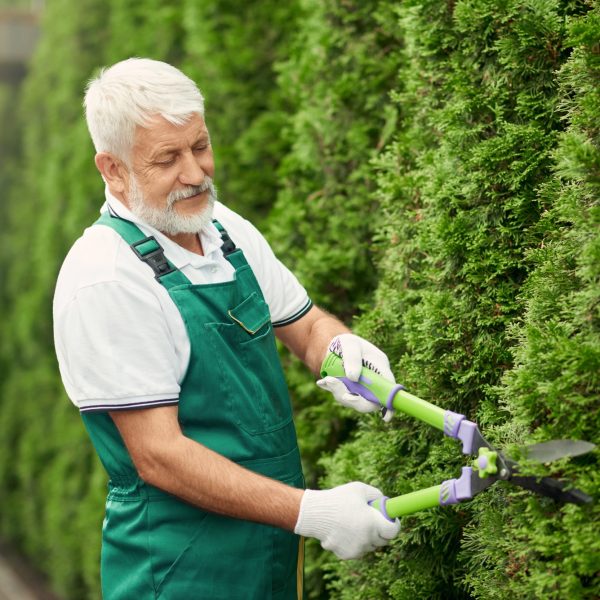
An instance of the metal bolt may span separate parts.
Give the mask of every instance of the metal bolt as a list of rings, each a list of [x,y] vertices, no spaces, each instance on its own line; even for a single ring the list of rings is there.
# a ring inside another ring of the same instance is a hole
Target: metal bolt
[[[503,479],[507,479],[509,474],[508,470],[506,468],[502,468],[500,471],[500,478]]]

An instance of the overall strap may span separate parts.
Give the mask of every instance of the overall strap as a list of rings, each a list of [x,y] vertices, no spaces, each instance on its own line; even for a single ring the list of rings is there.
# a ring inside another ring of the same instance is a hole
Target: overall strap
[[[122,237],[139,259],[145,263],[153,270],[156,280],[168,289],[180,285],[186,285],[191,282],[166,258],[163,248],[153,236],[146,236],[133,222],[112,215],[107,211],[100,216],[95,224],[105,225],[112,228]]]
[[[213,219],[213,223],[221,235],[222,243],[221,249],[224,257],[229,261],[236,270],[248,264],[242,250],[236,247],[235,243],[231,239],[228,233],[221,223],[217,220]]]

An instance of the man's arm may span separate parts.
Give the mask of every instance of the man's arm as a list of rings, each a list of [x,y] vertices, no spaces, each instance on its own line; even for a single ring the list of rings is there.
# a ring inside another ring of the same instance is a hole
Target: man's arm
[[[293,531],[298,518],[303,491],[247,470],[204,446],[184,436],[177,421],[178,408],[174,406],[139,410],[113,411],[109,413],[119,430],[139,474],[143,480],[205,510],[241,519],[270,524]]]
[[[366,552],[385,545],[399,532],[399,521],[389,521],[380,511],[369,506],[369,502],[382,496],[380,489],[358,482],[354,482],[326,490],[301,490],[249,471],[183,435],[177,420],[177,407],[158,408],[109,412],[119,430],[141,478],[147,482],[205,510],[236,518],[269,524],[293,531],[299,535],[315,537],[321,541],[322,546],[344,559],[358,558]]]
[[[314,374],[318,375],[329,344],[334,337],[340,334],[351,332],[341,321],[317,306],[313,306],[309,312],[297,321],[289,325],[276,328],[275,334],[293,353],[305,363]]]

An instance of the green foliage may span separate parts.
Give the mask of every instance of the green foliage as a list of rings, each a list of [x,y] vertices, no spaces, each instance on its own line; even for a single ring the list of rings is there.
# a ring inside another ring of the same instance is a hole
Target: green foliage
[[[282,3],[275,0],[255,0],[242,3],[229,0],[215,0],[207,1],[188,0],[184,2],[182,23],[186,34],[186,54],[183,64],[184,71],[198,83],[206,99],[207,120],[215,150],[219,196],[223,201],[249,218],[260,221],[272,206],[277,192],[277,168],[287,150],[288,142],[279,134],[285,123],[289,100],[285,91],[276,86],[274,63],[286,57],[290,36],[296,29],[299,10],[296,1]]]
[[[387,109],[387,94],[396,76],[398,59],[389,3],[374,0],[365,2],[342,2],[305,0],[302,4],[305,16],[291,46],[289,60],[279,64],[279,84],[292,102],[294,111],[283,132],[292,147],[280,166],[281,190],[271,216],[270,238],[285,255],[290,265],[318,302],[349,321],[357,305],[367,298],[376,281],[369,249],[372,235],[379,223],[374,210],[372,167],[369,160],[383,147],[382,130],[393,128],[396,111]]]
[[[281,51],[277,48],[293,26],[294,2],[278,8],[275,3],[249,2],[243,14],[231,2],[176,2],[111,0],[107,3],[85,0],[75,6],[63,0],[50,0],[45,8],[41,39],[22,93],[20,119],[5,119],[9,125],[0,132],[3,155],[0,181],[8,191],[0,213],[8,224],[1,237],[2,257],[0,306],[5,316],[0,325],[0,371],[2,375],[2,399],[0,406],[0,530],[50,575],[54,588],[67,599],[99,598],[99,545],[106,480],[76,411],[64,395],[53,350],[51,308],[56,275],[69,246],[96,217],[103,198],[102,184],[93,164],[93,148],[83,120],[81,103],[86,82],[100,67],[128,57],[141,55],[186,66],[202,86],[206,67],[208,111],[214,96],[214,119],[209,119],[218,155],[229,156],[223,170],[237,180],[224,195],[248,190],[246,204],[249,214],[259,214],[274,195],[274,173],[259,174],[265,160],[276,164],[282,151],[278,139],[280,100],[275,87],[272,63]],[[4,115],[17,102],[13,90],[0,89],[0,110]],[[224,29],[230,28],[226,52],[217,46]],[[212,33],[204,47],[199,41],[200,28]],[[10,166],[3,153],[11,151],[17,164]],[[198,65],[198,51],[213,58]],[[263,154],[251,153],[250,144],[259,144]],[[279,20],[274,30],[270,16]],[[245,159],[236,159],[244,147]]]
[[[6,274],[2,306],[4,317],[1,328],[2,401],[0,405],[0,445],[3,449],[0,464],[0,525],[3,536],[12,540],[52,577],[53,587],[67,598],[98,598],[98,581],[85,583],[82,564],[97,574],[99,528],[103,517],[101,496],[105,482],[103,477],[93,506],[88,502],[90,482],[99,483],[100,468],[82,430],[80,420],[63,393],[52,348],[51,302],[56,274],[67,247],[80,234],[82,221],[92,219],[101,196],[92,178],[91,147],[81,116],[81,91],[98,55],[104,14],[100,6],[90,0],[74,5],[58,0],[47,7],[44,23],[46,29],[21,94],[19,121],[12,138],[20,141],[20,159],[4,207],[7,225],[2,233],[2,271]],[[94,558],[91,565],[89,544],[95,543]]]
[[[539,191],[549,208],[537,225],[543,236],[540,245],[528,254],[534,269],[522,291],[527,310],[524,319],[515,327],[514,368],[505,375],[502,399],[512,416],[530,429],[534,438],[547,439],[566,437],[595,440],[600,430],[600,232],[598,115],[600,96],[597,85],[600,68],[598,36],[600,29],[600,10],[570,21],[568,41],[575,49],[562,68],[558,78],[568,125],[554,152],[554,177]],[[568,507],[557,510],[530,499],[526,513],[515,515],[515,535],[509,556],[519,556],[520,563],[508,588],[538,598],[595,598],[600,592],[597,576],[600,565],[600,543],[597,533],[600,510],[594,506],[582,508]],[[594,462],[581,460],[557,467],[558,473],[576,478],[582,488],[591,493],[598,492],[600,481]]]
[[[305,17],[292,41],[289,59],[278,65],[279,83],[294,109],[283,133],[290,145],[290,151],[285,157],[280,168],[281,189],[269,221],[268,237],[310,293],[314,301],[349,322],[357,311],[357,306],[369,297],[375,282],[375,274],[369,247],[381,220],[375,212],[373,169],[370,162],[384,144],[382,129],[393,127],[396,112],[386,110],[387,94],[395,79],[398,62],[389,5],[384,2],[320,2],[305,0],[302,5]],[[330,406],[323,407],[326,395],[316,395],[313,378],[294,368],[294,361],[286,359],[289,380],[302,410],[298,418],[304,454],[312,464],[324,445],[331,447],[341,441],[347,427],[340,418],[341,413]]]
[[[387,96],[395,81],[398,67],[398,40],[395,33],[392,3],[374,0],[345,2],[302,0],[303,17],[289,47],[289,58],[277,65],[279,85],[292,110],[281,134],[290,148],[279,166],[279,194],[269,217],[267,237],[308,290],[314,301],[350,323],[360,304],[366,303],[376,283],[371,247],[374,234],[381,223],[374,194],[375,187],[371,159],[379,153],[394,129],[397,117],[395,106],[390,108]],[[344,443],[353,424],[339,408],[333,407],[327,394],[315,391],[314,379],[298,361],[285,355],[284,366],[293,397],[300,445],[308,485],[315,488],[321,469],[317,464],[319,455]],[[321,564],[316,543],[309,543],[307,559],[307,587],[311,598],[322,598]]]
[[[13,185],[18,185],[15,172],[17,160],[20,150],[20,144],[19,133],[15,117],[20,95],[20,88],[16,85],[11,85],[7,83],[0,83],[0,122],[4,123],[0,131],[0,189],[10,190]],[[0,303],[5,295],[5,271],[3,268],[0,272]],[[7,211],[6,203],[1,203],[0,208],[0,219],[6,223]],[[6,241],[4,237],[0,236],[0,255],[4,256],[7,252]]]
[[[0,132],[3,155],[0,182],[7,191],[0,213],[7,224],[0,239],[0,306],[5,317],[0,323],[0,533],[16,542],[51,576],[55,590],[74,600],[99,598],[99,542],[106,480],[75,410],[63,394],[52,347],[51,300],[58,267],[69,246],[96,215],[103,196],[80,106],[86,80],[102,66],[135,54],[171,61],[197,80],[206,97],[207,117],[217,155],[217,183],[223,200],[247,216],[266,220],[267,237],[317,301],[387,351],[399,380],[418,395],[476,420],[499,448],[555,438],[596,439],[599,430],[600,316],[600,45],[600,10],[590,2],[574,0],[459,0],[455,2],[370,0],[231,1],[84,0],[76,5],[62,0],[47,1],[42,39],[19,101],[22,116]],[[561,506],[500,483],[471,502],[454,508],[431,510],[403,519],[401,534],[390,547],[357,561],[341,562],[311,541],[307,558],[308,597],[426,599],[591,599],[600,596],[600,549],[597,507]],[[296,407],[299,437],[310,487],[363,479],[394,495],[433,485],[456,475],[465,462],[456,443],[400,415],[387,427],[375,416],[350,415],[333,404],[291,356],[282,355]],[[597,460],[594,455],[554,464],[552,474],[569,477],[590,494],[598,494]],[[0,115],[17,103],[12,89],[0,88]]]
[[[584,251],[598,246],[598,228],[590,214],[598,193],[583,183],[596,177],[597,105],[596,73],[583,69],[598,47],[571,49],[600,31],[593,13],[578,20],[574,15],[587,12],[581,4],[494,2],[472,2],[447,5],[431,2],[404,2],[397,12],[405,41],[405,65],[394,98],[406,115],[393,143],[375,163],[379,171],[378,191],[388,224],[378,240],[386,250],[378,266],[380,277],[373,308],[362,317],[359,331],[386,347],[402,382],[417,394],[476,419],[498,446],[556,438],[595,439],[598,429],[598,278],[589,271],[594,262]],[[468,504],[452,510],[435,510],[404,519],[403,532],[382,563],[376,560],[351,566],[330,562],[333,596],[348,599],[357,588],[368,598],[592,598],[597,596],[598,540],[593,534],[598,521],[593,508],[561,507],[511,488],[498,486]],[[385,438],[397,463],[382,460],[375,468],[372,447],[383,444],[380,425],[372,422],[327,461],[327,484],[351,476],[381,483],[383,489],[401,493],[439,483],[459,468],[458,449],[428,432],[400,417]],[[593,458],[564,464],[555,473],[572,477],[591,494],[598,489]],[[586,126],[576,125],[583,107],[592,107]],[[566,23],[581,34],[569,37]]]

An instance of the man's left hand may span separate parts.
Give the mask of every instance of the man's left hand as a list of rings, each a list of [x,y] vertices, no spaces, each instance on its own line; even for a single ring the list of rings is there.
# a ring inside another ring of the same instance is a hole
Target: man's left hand
[[[346,375],[351,381],[358,381],[363,365],[376,372],[386,379],[395,383],[395,379],[391,371],[388,356],[378,348],[366,340],[354,334],[346,333],[337,336],[331,340],[328,350],[334,352],[342,357],[344,367]],[[354,409],[362,413],[372,412],[382,408],[358,395],[349,392],[344,383],[334,377],[329,376],[317,381],[317,385],[333,394],[336,401],[344,406]],[[384,421],[389,422],[392,416],[392,411],[387,411],[384,416]]]

